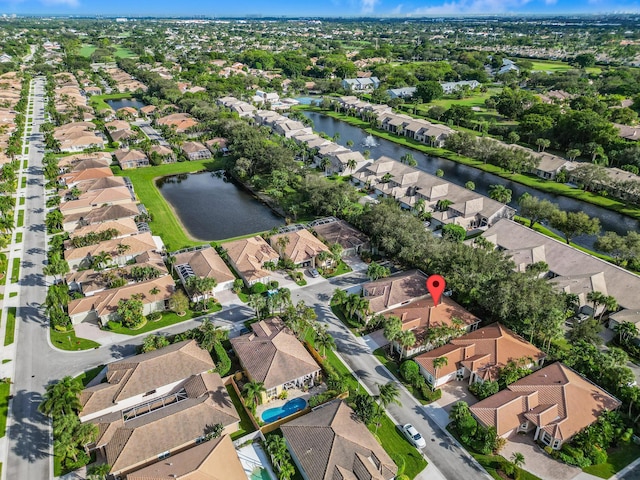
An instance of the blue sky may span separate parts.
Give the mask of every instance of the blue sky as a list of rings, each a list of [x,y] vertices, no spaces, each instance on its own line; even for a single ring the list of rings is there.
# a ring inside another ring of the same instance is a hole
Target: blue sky
[[[196,15],[235,16],[253,15],[274,16],[360,16],[364,15],[385,16],[407,16],[508,13],[590,13],[613,12],[640,12],[640,0],[370,0],[316,0],[311,2],[295,0],[243,0],[232,2],[221,0],[141,0],[134,1],[128,0],[0,0],[0,13],[35,14],[77,14],[82,15],[93,14],[116,15],[179,15],[183,16]]]

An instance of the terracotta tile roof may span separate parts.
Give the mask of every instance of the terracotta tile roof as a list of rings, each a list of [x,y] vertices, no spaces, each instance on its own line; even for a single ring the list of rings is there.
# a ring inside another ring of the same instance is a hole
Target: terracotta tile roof
[[[86,235],[90,233],[99,233],[110,229],[114,229],[118,231],[118,237],[126,236],[138,233],[138,229],[134,220],[130,218],[122,218],[124,219],[119,219],[102,223],[90,225],[77,229],[70,234],[70,238],[78,237]]]
[[[126,187],[122,186],[95,190],[91,190],[80,195],[77,200],[72,200],[61,203],[60,209],[63,214],[69,211],[77,211],[80,209],[90,210],[94,206],[101,206],[115,203],[124,202],[132,200],[132,196],[131,191]]]
[[[104,152],[93,152],[89,153],[83,153],[62,157],[58,163],[58,168],[74,167],[79,164],[85,160],[89,160],[98,161],[103,163],[102,167],[108,167],[112,161],[110,153]]]
[[[249,238],[222,244],[225,249],[230,260],[235,266],[238,271],[249,283],[270,276],[271,272],[262,268],[264,262],[277,262],[279,255],[262,237],[256,236]]]
[[[510,330],[498,323],[495,323],[451,340],[450,344],[435,349],[415,357],[415,361],[431,374],[435,374],[433,363],[434,359],[444,356],[448,357],[448,364],[438,370],[438,375],[443,376],[454,372],[462,366],[475,373],[484,379],[495,380],[501,367],[505,366],[510,360],[517,360],[530,357],[535,362],[546,357],[543,352]]]
[[[116,238],[85,247],[73,248],[65,250],[64,256],[67,261],[72,260],[81,259],[96,255],[103,251],[108,253],[114,258],[121,256],[118,252],[118,245],[122,244],[130,247],[124,254],[128,256],[134,256],[150,250],[155,250],[156,245],[150,232],[145,232],[139,234],[121,238]]]
[[[142,303],[146,304],[158,302],[162,300],[167,300],[173,293],[175,289],[175,284],[171,275],[166,275],[156,279],[124,286],[116,289],[112,289],[90,296],[70,301],[68,308],[68,312],[70,316],[81,315],[95,310],[99,318],[116,313],[119,300],[128,300],[134,295],[139,294],[143,296]],[[153,296],[148,292],[154,288],[158,288],[160,292]]]
[[[263,382],[266,389],[273,388],[306,375],[314,373],[321,369],[305,348],[284,324],[280,318],[276,317],[252,324],[253,333],[231,339],[232,345],[238,356],[243,367],[253,381]]]
[[[102,167],[98,168],[92,168],[79,171],[66,173],[59,176],[60,179],[63,180],[66,185],[71,186],[76,183],[82,181],[91,179],[95,179],[105,177],[109,177],[113,176],[112,171],[107,167]]]
[[[181,253],[175,256],[175,265],[189,264],[197,277],[208,277],[216,279],[218,284],[234,280],[235,277],[223,260],[218,254],[214,248],[207,248],[194,251]]]
[[[103,189],[107,188],[122,187],[126,186],[126,183],[123,177],[102,177],[104,178],[92,179],[79,182],[74,186],[82,192],[86,192],[90,191]]]
[[[207,147],[201,143],[196,141],[190,141],[188,142],[184,142],[182,145],[182,151],[188,154],[191,153],[195,153],[200,152],[205,150],[208,151]]]
[[[162,460],[127,475],[127,480],[165,480],[169,479],[184,480],[247,480],[247,476],[237,454],[229,435],[223,436],[206,442],[171,456],[169,460]]]
[[[319,238],[323,239],[328,244],[338,243],[345,249],[350,249],[369,244],[369,238],[363,233],[343,220],[339,220],[337,221],[318,225],[313,227]]]
[[[122,417],[114,422],[111,415],[105,419],[99,418],[91,421],[97,424],[108,422],[115,423],[115,430],[109,426],[111,437],[103,436],[100,441],[106,442],[105,450],[107,462],[111,467],[112,473],[125,471],[140,463],[155,460],[159,454],[190,444],[197,438],[203,436],[207,427],[219,423],[226,427],[239,422],[239,417],[218,374],[214,373],[203,373],[186,381],[185,385],[202,377],[218,377],[207,381],[215,385],[215,390],[203,392],[196,396],[189,396],[185,399],[130,420],[124,421]]]
[[[394,316],[398,317],[402,322],[402,330],[405,331],[411,330],[416,337],[416,343],[418,344],[423,342],[430,328],[445,326],[451,327],[454,326],[453,319],[456,318],[463,321],[463,328],[480,323],[481,319],[472,314],[452,300],[448,297],[442,296],[439,305],[435,308],[433,299],[429,297],[425,299],[415,301],[405,305],[395,308],[384,313],[384,317]]]
[[[283,256],[297,264],[309,261],[317,256],[320,252],[324,251],[329,252],[329,248],[312,234],[307,230],[303,229],[294,232],[290,232],[270,237],[270,243],[273,248],[278,250],[277,240],[283,236],[290,239],[283,251]]]
[[[147,158],[146,154],[140,150],[132,149],[120,149],[116,151],[115,150],[114,155],[119,162],[134,161],[146,160]]]
[[[338,478],[354,479],[363,478],[374,480],[389,480],[394,478],[397,471],[396,465],[375,439],[364,424],[357,420],[353,411],[343,401],[335,401],[281,426],[282,431],[287,443],[299,461],[309,480],[332,480]]]
[[[554,439],[568,440],[581,430],[594,422],[604,411],[618,408],[621,402],[596,385],[590,382],[562,363],[556,362],[525,377],[510,385],[504,390],[470,407],[471,411],[483,425],[496,427],[497,433],[501,435],[517,427],[526,419],[551,435]]]
[[[124,218],[134,218],[140,214],[136,203],[132,202],[123,204],[113,205],[95,208],[88,212],[77,213],[69,214],[64,216],[64,223],[82,220],[84,224],[88,225],[96,223]]]
[[[427,275],[418,270],[411,270],[399,274],[364,284],[363,289],[364,296],[369,300],[370,310],[374,313],[379,313],[387,310],[395,305],[411,301],[428,295],[426,285]]]
[[[82,406],[81,417],[101,411],[129,398],[143,394],[147,392],[188,378],[213,369],[215,365],[209,353],[205,350],[199,347],[195,340],[185,340],[151,352],[145,353],[111,363],[107,366],[107,383],[102,383],[85,389],[81,392],[80,401]]]

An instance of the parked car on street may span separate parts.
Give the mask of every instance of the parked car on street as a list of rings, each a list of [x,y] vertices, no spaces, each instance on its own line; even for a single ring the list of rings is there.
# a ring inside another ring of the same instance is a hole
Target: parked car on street
[[[401,427],[402,432],[409,441],[413,446],[419,449],[426,447],[426,441],[418,431],[411,424],[407,424]]]

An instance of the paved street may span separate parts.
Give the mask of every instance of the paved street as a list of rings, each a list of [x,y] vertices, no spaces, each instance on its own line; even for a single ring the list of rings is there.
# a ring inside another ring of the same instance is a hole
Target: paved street
[[[13,299],[18,307],[17,316],[16,343],[13,347],[16,360],[8,364],[16,370],[11,376],[14,380],[9,422],[8,449],[0,449],[7,458],[0,458],[7,465],[3,470],[3,479],[46,480],[53,477],[50,422],[36,410],[46,385],[66,375],[75,375],[90,368],[134,354],[136,349],[146,335],[133,337],[89,351],[77,352],[64,352],[53,347],[49,340],[48,321],[42,309],[46,294],[46,285],[42,270],[46,260],[45,203],[44,181],[42,173],[43,145],[39,129],[43,121],[44,78],[34,80],[33,110],[34,117],[29,148],[25,211],[25,229],[18,296]],[[490,478],[479,466],[442,428],[447,419],[443,410],[437,407],[424,408],[403,388],[400,395],[401,406],[392,405],[388,411],[399,424],[412,423],[428,441],[424,452],[431,464],[420,479],[469,479]],[[292,301],[302,300],[315,308],[320,322],[327,324],[336,341],[340,355],[369,391],[377,393],[377,385],[392,381],[392,376],[371,354],[364,341],[355,337],[333,314],[328,305],[335,288],[349,289],[367,280],[363,272],[353,272],[327,281],[321,279],[304,288],[292,288]],[[211,316],[215,323],[237,331],[244,321],[253,316],[253,311],[245,305],[235,305]],[[188,321],[160,331],[167,334],[174,334],[196,326],[202,319]],[[632,472],[627,480],[636,478]]]

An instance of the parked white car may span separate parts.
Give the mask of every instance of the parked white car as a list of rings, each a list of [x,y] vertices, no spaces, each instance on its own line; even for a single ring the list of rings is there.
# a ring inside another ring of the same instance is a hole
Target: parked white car
[[[426,447],[426,441],[418,431],[410,424],[405,424],[401,429],[405,436],[413,446],[419,449]]]

